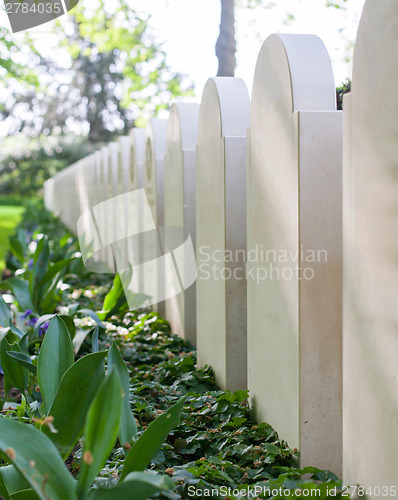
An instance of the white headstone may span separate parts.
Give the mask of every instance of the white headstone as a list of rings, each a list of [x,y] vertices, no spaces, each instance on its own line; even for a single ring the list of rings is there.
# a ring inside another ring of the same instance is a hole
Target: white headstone
[[[89,155],[78,162],[78,166],[74,174],[76,185],[76,191],[78,198],[78,203],[69,198],[68,203],[77,210],[75,215],[77,231],[81,248],[83,254],[93,254],[94,241],[97,237],[95,227],[91,222],[90,211],[92,207],[92,200],[94,193],[95,184],[92,178],[93,177],[94,155]]]
[[[130,164],[131,180],[135,189],[143,188],[144,178],[144,168],[146,152],[146,130],[143,128],[133,128],[130,133],[130,143],[131,147],[130,156]]]
[[[108,190],[109,195],[107,207],[111,216],[110,230],[112,234],[111,241],[110,240],[112,259],[108,263],[109,267],[112,268],[120,257],[119,247],[117,243],[122,229],[117,200],[119,184],[119,148],[117,142],[111,142],[108,144],[109,152],[109,160],[108,181],[109,185]]]
[[[77,231],[77,221],[83,207],[87,205],[86,184],[86,180],[84,176],[84,166],[87,159],[83,158],[65,171],[66,177],[62,186],[63,194],[62,207],[63,205],[63,216],[67,226],[74,235]]]
[[[179,236],[173,231],[176,227],[181,230],[181,244],[189,238],[195,246],[196,221],[195,216],[196,211],[195,202],[195,179],[196,149],[198,129],[199,105],[194,103],[177,103],[172,105],[168,122],[165,164],[165,215],[166,239],[169,235],[169,247],[174,246],[172,241]],[[179,281],[174,288],[174,274],[166,271],[166,286],[172,296],[166,301],[165,308],[166,319],[171,323],[172,332],[196,344],[196,290],[195,283],[185,290]],[[193,269],[196,274],[196,264],[189,262],[187,254],[183,264],[183,273],[185,277]]]
[[[120,186],[116,210],[119,216],[122,226],[122,230],[119,238],[123,235],[123,239],[120,239],[117,244],[120,252],[117,268],[121,271],[127,272],[132,270],[123,281],[123,285],[128,288],[131,292],[136,293],[140,291],[139,281],[140,283],[139,254],[140,246],[139,244],[141,240],[139,235],[141,231],[139,215],[140,209],[139,196],[137,195],[138,185],[138,176],[134,169],[131,156],[134,152],[131,146],[132,136],[124,136],[119,138],[119,178]]]
[[[97,214],[96,219],[96,229],[101,228],[105,228],[105,217],[104,210],[98,210],[98,206],[105,200],[106,191],[105,190],[104,175],[103,166],[104,156],[108,156],[104,148],[94,153],[93,167],[95,172],[92,180],[93,188],[93,193],[91,205],[93,212]],[[102,266],[97,265],[96,269],[100,271],[107,271],[108,269],[106,265],[107,259],[107,248],[102,243],[102,239],[98,243],[98,251],[97,249],[97,244],[93,250],[95,254],[94,258],[97,263],[101,262]],[[90,215],[90,224],[92,219]]]
[[[113,240],[113,225],[112,227],[113,220],[112,211],[108,209],[108,204],[102,203],[99,207],[98,216],[99,214],[101,222],[98,225],[98,227],[104,247],[104,251],[105,263],[109,269],[114,269],[113,253],[111,245]],[[102,186],[102,201],[104,202],[112,198],[113,190],[111,179],[112,179],[110,171],[111,168],[110,163],[110,151],[109,145],[101,148],[102,158],[101,180]]]
[[[240,78],[211,78],[207,82],[203,92],[199,116],[196,179],[196,253],[198,268],[198,276],[196,285],[197,303],[197,338],[198,362],[200,366],[211,365],[215,371],[217,383],[222,387],[232,390],[245,389],[247,385],[246,292],[245,265],[242,259],[246,246],[246,130],[249,124],[250,103],[246,84]]]
[[[164,161],[166,149],[166,138],[167,120],[154,118],[150,120],[146,128],[146,152],[143,181],[143,185],[155,225],[158,229],[164,226]],[[150,235],[143,235],[143,260],[147,264],[141,268],[144,274],[143,279],[145,287],[144,293],[153,297],[153,309],[163,315],[164,313],[164,268],[159,253],[159,249],[154,238]]]
[[[398,32],[397,28],[398,4],[395,0],[367,0],[360,23],[355,50],[351,93],[344,101],[344,240],[344,367],[343,371],[344,389],[343,417],[344,421],[343,479],[346,484],[358,484],[371,489],[370,498],[379,494],[391,498],[397,496],[390,487],[398,488],[398,310],[397,306],[398,288],[398,124]]]
[[[248,384],[257,419],[269,422],[289,445],[300,449],[302,465],[311,465],[341,473],[342,449],[342,309],[342,177],[342,115],[336,109],[335,87],[330,59],[322,41],[314,35],[271,35],[265,42],[259,55],[254,76],[249,136],[248,187],[248,275]]]
[[[54,177],[51,178],[45,181],[44,186],[44,202],[45,206],[48,211],[54,211],[55,206],[54,205],[54,196],[55,182],[56,182]]]
[[[101,192],[102,186],[100,185],[101,179],[101,169],[102,165],[101,162],[102,158],[101,153],[100,151],[96,151],[94,154],[95,161],[94,162],[95,167],[94,186],[94,190],[93,207],[97,205],[97,204],[101,202]]]
[[[133,191],[143,188],[144,165],[145,161],[146,135],[145,129],[133,128],[130,133],[129,178],[130,176],[130,190]],[[143,208],[139,197],[133,197],[133,203],[129,202],[128,216],[129,224],[138,225],[138,234],[142,234],[143,230]],[[128,253],[129,259],[132,263],[139,264],[143,262],[143,241],[142,237],[128,238]],[[133,289],[139,292],[143,292],[144,288],[144,279],[142,269],[137,265],[133,270]]]

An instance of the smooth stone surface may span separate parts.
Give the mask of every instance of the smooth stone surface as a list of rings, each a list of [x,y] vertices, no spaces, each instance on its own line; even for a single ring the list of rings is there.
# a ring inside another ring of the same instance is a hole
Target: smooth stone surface
[[[149,121],[146,128],[146,139],[145,160],[143,181],[146,197],[150,207],[154,223],[157,229],[164,226],[164,162],[166,150],[166,140],[167,120],[154,118]],[[164,315],[165,280],[164,271],[164,262],[159,256],[159,251],[158,246],[152,237],[143,234],[143,261],[145,261],[145,266],[140,267],[143,273],[143,293],[151,297],[149,301],[154,310]]]
[[[47,210],[50,211],[54,212],[55,208],[55,204],[54,195],[55,185],[56,181],[54,177],[52,177],[44,182],[44,203]]]
[[[250,102],[246,85],[240,78],[210,78],[204,89],[200,107],[198,132],[196,188],[196,252],[198,267],[197,292],[197,345],[199,366],[211,365],[215,371],[216,381],[221,387],[233,390],[245,389],[247,385],[246,290],[244,262],[230,262],[224,258],[225,251],[244,252],[246,245],[246,130],[249,124]],[[232,274],[230,279],[223,278]]]
[[[176,103],[171,106],[170,115],[168,122],[165,164],[165,227],[180,228],[184,242],[191,237],[192,244],[195,245],[196,224],[195,217],[196,212],[195,201],[195,182],[196,148],[198,131],[199,105],[194,103]],[[184,277],[188,278],[188,274],[194,272],[196,278],[196,263],[189,260],[189,254],[186,250],[183,257],[181,279],[175,284],[173,271],[166,273],[166,286],[169,294],[173,295],[166,301],[165,310],[166,318],[169,322],[174,333],[196,345],[196,288],[195,283],[184,290]]]
[[[345,484],[360,484],[366,488],[378,486],[398,486],[398,310],[397,306],[398,288],[398,165],[398,96],[398,3],[394,0],[368,0],[365,5],[356,41],[351,94],[344,99],[345,134],[344,141],[345,156],[344,169],[344,403],[344,451],[343,456]],[[393,492],[387,489],[387,498],[394,498]]]
[[[143,188],[143,182],[145,158],[146,140],[146,131],[142,128],[133,128],[130,133],[130,164],[129,168],[130,182],[130,190],[135,191]],[[138,233],[142,234],[143,230],[143,214],[144,208],[140,196],[137,203],[135,198],[129,204],[127,225],[133,225],[135,230],[138,224]],[[131,238],[127,239],[129,260],[134,263],[143,263],[143,237],[133,239]],[[133,286],[136,291],[143,292],[144,288],[144,274],[139,266],[136,265],[133,269]]]
[[[111,229],[112,219],[110,211],[108,210],[105,202],[112,196],[111,190],[111,186],[109,182],[110,157],[109,146],[105,146],[100,150],[101,158],[101,166],[99,178],[101,189],[99,195],[101,203],[95,206],[93,210],[94,215],[97,221],[97,225],[102,248],[101,255],[102,255],[101,259],[108,268],[111,262],[110,268],[113,269],[113,256],[110,245],[112,241],[112,234]]]
[[[342,310],[342,188],[341,184],[342,152],[342,115],[336,111],[334,80],[329,56],[321,40],[314,35],[271,35],[264,43],[259,55],[254,76],[249,137],[248,188],[248,384],[257,419],[269,422],[290,446],[300,448],[302,466],[311,465],[341,474],[342,462]]]
[[[95,225],[92,222],[90,210],[93,206],[92,201],[93,201],[95,182],[93,179],[94,159],[94,155],[92,154],[81,160],[78,165],[75,175],[76,191],[78,197],[77,201],[74,205],[76,212],[75,216],[77,223],[77,232],[83,257],[89,256],[92,258],[97,237]]]

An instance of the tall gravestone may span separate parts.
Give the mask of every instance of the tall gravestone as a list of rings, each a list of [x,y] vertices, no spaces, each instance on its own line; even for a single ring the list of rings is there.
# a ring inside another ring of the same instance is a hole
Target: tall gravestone
[[[43,192],[45,208],[49,211],[53,211],[54,212],[55,205],[54,201],[55,191],[55,185],[56,181],[54,177],[52,177],[44,182],[44,194]]]
[[[121,225],[121,230],[119,237],[118,245],[120,253],[117,264],[118,270],[128,274],[123,279],[123,286],[134,293],[140,292],[140,277],[142,273],[140,271],[140,247],[142,227],[140,223],[140,195],[138,191],[138,176],[134,168],[136,164],[132,161],[131,155],[135,153],[131,145],[132,139],[132,135],[119,137],[119,172],[118,176],[120,185],[118,191],[116,212],[118,213]]]
[[[144,166],[145,162],[146,150],[146,130],[143,128],[133,128],[130,132],[130,173],[132,182],[136,189],[143,188]]]
[[[79,216],[81,207],[85,200],[85,191],[86,185],[82,170],[85,163],[85,159],[81,159],[71,167],[66,170],[64,179],[60,186],[61,190],[62,219],[73,234],[76,234],[77,228],[77,220]],[[78,178],[81,180],[82,188],[79,189]]]
[[[135,191],[143,188],[144,165],[145,161],[146,133],[145,129],[141,128],[133,128],[130,133],[129,175],[130,179],[130,190]],[[133,282],[134,290],[142,293],[144,289],[144,285],[142,268],[138,265],[143,262],[143,240],[141,236],[138,238],[129,238],[127,242],[128,244],[128,250],[129,260],[137,264],[134,269],[133,276]],[[143,229],[143,214],[142,197],[136,196],[129,204],[128,216],[129,224],[138,225],[138,233],[142,235]]]
[[[94,165],[95,173],[93,181],[94,185],[93,207],[95,207],[101,200],[100,196],[102,187],[100,184],[101,180],[101,166],[102,168],[101,159],[101,153],[98,149],[94,154]]]
[[[358,484],[371,489],[369,498],[380,495],[390,498],[395,497],[392,487],[398,488],[398,311],[396,301],[398,294],[398,131],[397,119],[398,113],[398,33],[397,29],[398,3],[394,0],[367,0],[360,23],[355,50],[351,93],[344,100],[344,220],[344,403],[343,409],[344,427],[343,479],[346,484]]]
[[[69,228],[69,222],[65,213],[65,199],[71,196],[72,186],[72,179],[70,173],[75,168],[76,164],[75,164],[60,172],[57,179],[56,192],[56,197],[55,195],[56,203],[56,213],[63,223]]]
[[[232,390],[245,389],[247,385],[246,290],[244,254],[246,246],[246,130],[249,124],[250,104],[248,92],[245,83],[240,78],[210,78],[204,88],[199,114],[196,179],[196,251],[198,274],[196,285],[197,303],[197,340],[198,362],[201,367],[207,364],[214,368],[217,382],[221,387]]]
[[[181,243],[188,240],[195,246],[195,212],[195,179],[196,149],[198,129],[199,105],[194,103],[177,103],[172,105],[168,122],[165,164],[165,226],[170,230],[171,241],[173,228],[181,229]],[[172,296],[166,300],[165,308],[166,318],[170,323],[173,332],[195,344],[196,340],[196,288],[194,284],[186,289],[177,282],[177,288],[173,289],[174,275],[170,270],[166,270],[166,287]],[[196,272],[196,265],[189,260],[189,254],[185,253],[182,266],[185,278],[192,271]]]
[[[117,193],[115,210],[117,215],[117,246],[118,250],[117,269],[121,270],[128,267],[128,239],[127,237],[129,224],[136,224],[133,214],[135,207],[129,205],[129,193],[132,188],[130,170],[130,136],[121,136],[118,140],[118,155],[117,178]]]
[[[101,204],[105,199],[104,164],[104,158],[107,157],[107,153],[103,147],[101,150],[95,152],[95,166],[96,174],[94,179],[95,187],[95,202],[93,205],[93,214],[95,213],[97,227],[105,227],[105,211],[101,208]],[[102,269],[106,270],[107,254],[106,248],[101,241],[100,244],[100,248],[98,252],[98,259],[103,265]]]
[[[108,263],[109,267],[115,269],[116,263],[121,257],[121,247],[119,244],[119,236],[122,231],[122,222],[119,208],[118,197],[120,185],[119,156],[119,147],[117,142],[111,142],[108,144],[109,152],[108,189],[109,198],[106,208],[111,219],[109,229],[111,233],[111,240],[110,242],[112,259]]]
[[[150,120],[146,128],[146,139],[145,160],[143,181],[143,185],[155,225],[158,230],[164,226],[164,161],[166,149],[166,138],[167,120],[154,118]],[[151,302],[154,310],[164,315],[164,292],[165,288],[164,279],[164,269],[163,262],[159,253],[159,247],[152,233],[143,235],[143,260],[147,264],[141,268],[143,273],[143,280],[145,288],[143,292],[152,298]]]
[[[342,113],[336,111],[335,85],[329,56],[321,40],[314,35],[271,35],[265,42],[259,54],[254,75],[249,136],[248,187],[248,234],[247,261],[248,309],[248,384],[257,419],[269,422],[290,445],[300,449],[302,465],[312,465],[341,474],[342,455],[342,181]]]
[[[103,165],[103,153],[100,149],[92,155],[91,164],[89,171],[89,201],[90,209],[83,217],[89,220],[86,224],[90,224],[92,233],[92,245],[89,252],[91,259],[88,268],[95,272],[109,272],[106,255],[108,249],[103,243],[101,235],[103,235],[107,225],[104,224],[102,214],[104,210],[98,208],[104,200],[104,176],[102,171]]]
[[[107,207],[106,201],[112,197],[113,191],[110,172],[110,153],[109,146],[104,146],[100,151],[102,157],[100,174],[101,194],[100,192],[101,202],[94,211],[101,239],[103,256],[103,261],[109,270],[114,269],[113,254],[111,246],[113,236],[112,219],[112,213]]]
[[[97,193],[96,191],[97,181],[96,154],[92,152],[87,158],[87,162],[85,168],[86,173],[85,174],[87,186],[87,191],[88,205],[91,210],[95,206]]]
[[[77,200],[68,199],[68,203],[73,207],[76,212],[73,218],[76,219],[76,227],[74,232],[78,232],[80,245],[84,253],[93,253],[94,239],[96,239],[96,232],[89,216],[92,206],[92,199],[94,192],[94,188],[95,184],[92,179],[93,175],[94,155],[92,154],[79,161],[75,173],[71,174],[75,177],[75,184]]]

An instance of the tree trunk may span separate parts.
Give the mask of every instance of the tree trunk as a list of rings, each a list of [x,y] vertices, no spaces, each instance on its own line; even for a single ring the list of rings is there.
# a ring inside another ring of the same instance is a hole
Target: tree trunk
[[[220,32],[216,44],[216,54],[219,64],[217,76],[234,76],[236,61],[235,54],[236,50],[235,33],[234,6],[234,0],[221,0],[221,13]]]

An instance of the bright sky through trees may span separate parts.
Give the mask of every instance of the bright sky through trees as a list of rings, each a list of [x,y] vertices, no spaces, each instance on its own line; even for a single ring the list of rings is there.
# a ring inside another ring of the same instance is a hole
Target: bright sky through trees
[[[244,78],[251,92],[252,79],[257,56],[264,40],[273,32],[288,33],[312,33],[320,36],[326,45],[332,60],[337,86],[351,74],[351,65],[345,59],[352,56],[352,44],[355,39],[360,17],[365,0],[348,0],[344,9],[326,8],[327,0],[275,0],[271,2],[264,0],[264,4],[275,3],[275,7],[269,9],[259,8],[254,9],[236,8],[237,63],[236,76]],[[174,69],[188,74],[196,84],[197,97],[200,97],[203,86],[208,77],[216,75],[217,65],[214,49],[217,38],[220,18],[220,0],[134,0],[135,6],[152,13],[151,23],[159,32],[161,39],[165,40],[164,47],[168,55],[168,62]]]
[[[256,60],[260,47],[268,35],[274,32],[287,33],[313,33],[319,35],[325,43],[332,58],[336,84],[340,84],[345,78],[351,75],[351,65],[345,59],[353,54],[348,48],[354,41],[361,13],[365,0],[349,0],[343,9],[326,8],[327,0],[274,0],[274,2],[263,1],[266,3],[275,3],[274,7],[269,9],[259,8],[254,9],[236,8],[236,31],[238,46],[236,76],[242,77],[246,82],[250,90]],[[163,41],[169,65],[175,70],[186,74],[195,82],[197,98],[200,98],[203,86],[208,77],[215,75],[217,70],[217,62],[214,51],[217,38],[220,19],[220,0],[131,0],[133,8],[152,14],[150,23],[157,32],[159,41]],[[40,41],[40,47],[51,47],[51,36],[49,32],[52,28],[52,22],[28,32]],[[0,19],[1,24],[8,26],[8,21],[2,8]],[[91,0],[80,0],[88,4]],[[22,35],[15,35],[17,41]]]

